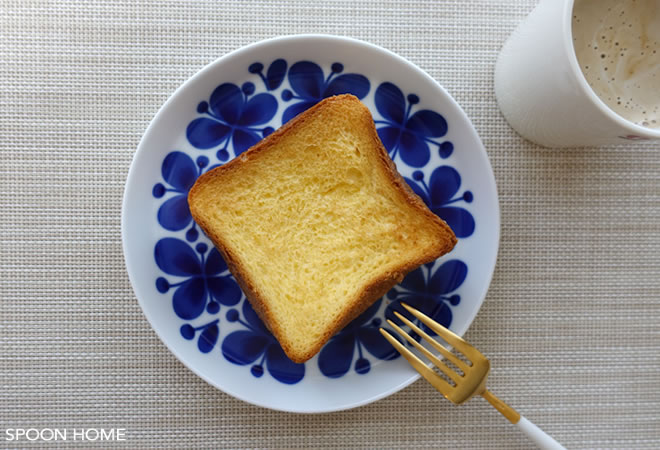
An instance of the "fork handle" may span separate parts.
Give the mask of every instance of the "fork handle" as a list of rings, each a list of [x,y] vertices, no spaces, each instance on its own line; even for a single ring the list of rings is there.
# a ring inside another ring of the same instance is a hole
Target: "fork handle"
[[[565,450],[564,447],[534,424],[522,416],[516,411],[489,391],[485,390],[481,395],[494,407],[512,423],[516,425],[525,434],[541,449],[546,450]]]
[[[554,439],[524,417],[521,416],[517,424],[518,428],[532,440],[540,449],[549,450],[565,450],[565,448]]]

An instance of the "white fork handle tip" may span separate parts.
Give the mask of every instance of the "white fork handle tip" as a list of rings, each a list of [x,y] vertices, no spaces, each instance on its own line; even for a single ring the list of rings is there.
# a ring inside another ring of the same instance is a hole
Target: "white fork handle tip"
[[[564,447],[534,424],[525,418],[521,416],[517,424],[518,428],[530,438],[540,449],[547,450],[566,450]]]

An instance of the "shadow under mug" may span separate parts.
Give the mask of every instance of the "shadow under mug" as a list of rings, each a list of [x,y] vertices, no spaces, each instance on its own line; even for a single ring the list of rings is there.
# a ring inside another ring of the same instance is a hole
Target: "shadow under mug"
[[[644,127],[627,120],[614,112],[599,98],[589,85],[579,65],[573,44],[572,23],[574,0],[542,0],[516,29],[504,44],[497,61],[495,71],[495,92],[499,108],[510,125],[524,138],[545,147],[572,147],[623,144],[632,141],[660,139],[660,130]]]

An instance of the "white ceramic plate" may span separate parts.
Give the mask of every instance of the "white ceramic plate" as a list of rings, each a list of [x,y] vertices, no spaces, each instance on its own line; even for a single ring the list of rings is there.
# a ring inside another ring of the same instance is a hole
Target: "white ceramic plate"
[[[323,35],[280,37],[248,46],[212,62],[178,89],[155,116],[138,147],[127,178],[122,214],[122,236],[128,274],[140,304],[151,325],[173,354],[203,379],[229,394],[262,407],[299,412],[324,412],[355,407],[380,399],[408,385],[419,377],[377,332],[402,299],[417,306],[461,335],[466,331],[485,297],[495,265],[499,239],[499,208],[494,178],[484,147],[466,115],[444,89],[416,66],[387,50],[357,40]],[[353,323],[331,340],[315,358],[300,366],[290,362],[256,316],[214,248],[192,220],[185,200],[189,189],[199,174],[234,157],[291,117],[325,97],[344,92],[356,94],[372,111],[379,134],[401,173],[435,213],[444,218],[459,236],[459,243],[450,254],[415,271]]]

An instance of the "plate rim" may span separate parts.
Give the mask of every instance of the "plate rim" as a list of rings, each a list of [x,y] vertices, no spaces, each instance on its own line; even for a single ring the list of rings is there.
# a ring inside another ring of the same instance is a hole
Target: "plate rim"
[[[488,176],[485,182],[494,193],[495,201],[493,214],[495,247],[492,260],[488,262],[489,271],[473,308],[467,315],[467,320],[453,330],[459,335],[463,335],[472,324],[482,306],[492,282],[499,253],[501,229],[501,211],[496,181],[487,151],[472,122],[462,108],[443,86],[425,71],[407,59],[381,46],[365,41],[345,36],[320,33],[310,33],[279,36],[257,41],[225,53],[201,68],[177,87],[152,117],[135,150],[126,176],[121,211],[121,235],[124,260],[131,287],[141,309],[151,328],[166,347],[185,367],[214,388],[246,403],[265,408],[285,412],[309,414],[343,411],[372,403],[396,393],[422,377],[411,368],[411,377],[371,397],[344,404],[340,407],[324,408],[296,408],[293,404],[288,407],[277,406],[247,397],[224,386],[220,386],[210,377],[204,374],[193,364],[189,364],[181,353],[172,346],[158,328],[153,314],[145,305],[145,301],[136,292],[136,272],[132,263],[129,259],[130,250],[127,241],[127,210],[131,188],[136,182],[136,162],[145,152],[146,145],[163,114],[189,86],[194,85],[198,80],[219,67],[227,60],[267,45],[293,43],[303,39],[333,41],[364,48],[395,60],[421,76],[445,94],[446,99],[469,126],[466,127],[474,140],[480,144],[476,152],[481,152],[488,171]]]

